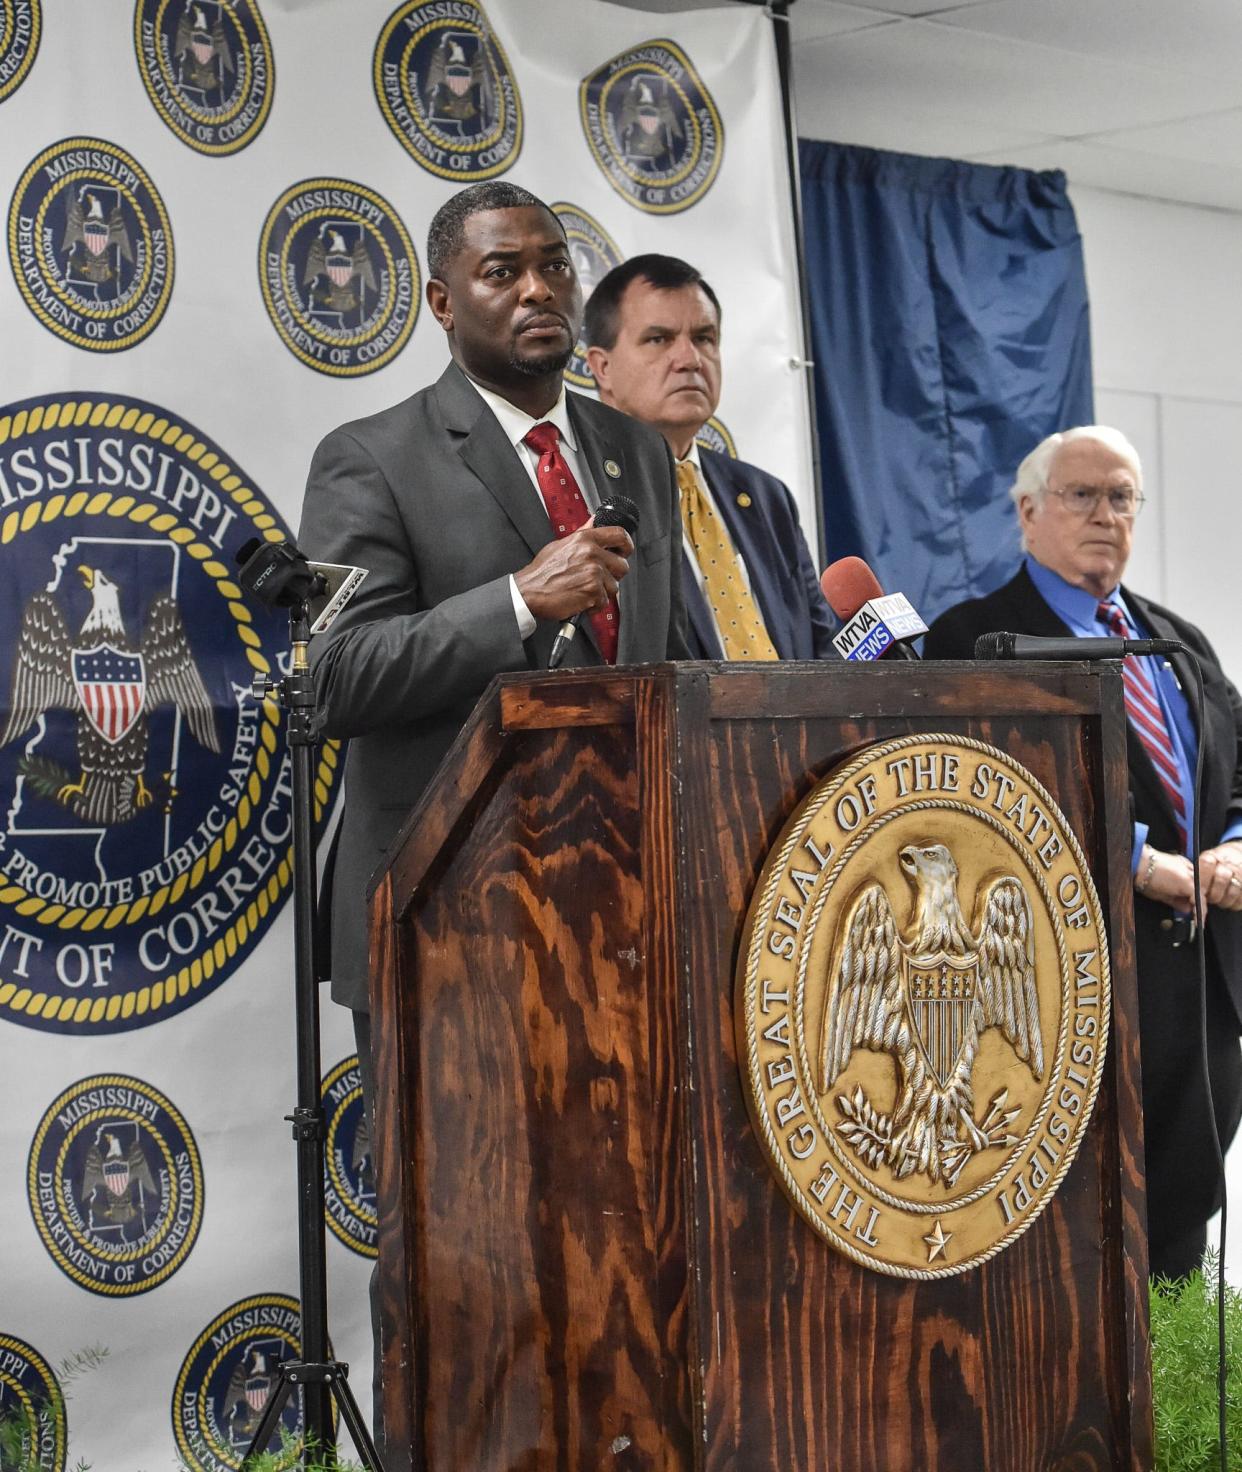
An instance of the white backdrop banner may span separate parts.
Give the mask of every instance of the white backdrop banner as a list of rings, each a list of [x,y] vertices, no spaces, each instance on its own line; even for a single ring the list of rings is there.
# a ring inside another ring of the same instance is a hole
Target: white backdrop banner
[[[288,637],[283,619],[248,603],[235,580],[235,553],[252,536],[280,539],[296,524],[311,449],[329,428],[397,401],[437,377],[447,357],[441,332],[423,305],[425,227],[456,187],[502,175],[555,204],[587,289],[615,262],[643,250],[684,256],[704,270],[724,304],[725,386],[710,442],[774,471],[791,485],[813,542],[813,499],[787,177],[771,23],[751,5],[664,17],[592,0],[250,0],[0,0],[0,180],[7,263],[0,271],[0,1070],[0,1239],[5,1243],[0,1325],[0,1461],[57,1470],[84,1460],[99,1472],[238,1468],[277,1364],[298,1345],[294,1149],[283,1117],[294,1101],[289,774],[279,710],[250,698],[251,676],[282,669]],[[322,1078],[327,1119],[330,1330],[367,1409],[371,1349],[365,1287],[375,1249],[374,1202],[348,1015],[325,1003]],[[318,754],[315,797],[323,820],[336,794],[339,752]],[[567,376],[591,390],[579,356]]]

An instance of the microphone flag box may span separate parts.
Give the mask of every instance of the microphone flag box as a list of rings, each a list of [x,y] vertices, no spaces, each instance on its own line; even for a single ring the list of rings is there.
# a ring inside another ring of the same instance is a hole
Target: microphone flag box
[[[314,571],[323,575],[326,585],[323,592],[311,598],[308,607],[313,621],[310,627],[311,635],[323,633],[329,628],[353,596],[368,574],[367,570],[352,566],[314,562],[310,564]]]
[[[879,659],[897,642],[913,639],[927,632],[927,627],[903,593],[895,593],[868,600],[843,627],[833,640],[834,646],[846,661],[869,662]]]

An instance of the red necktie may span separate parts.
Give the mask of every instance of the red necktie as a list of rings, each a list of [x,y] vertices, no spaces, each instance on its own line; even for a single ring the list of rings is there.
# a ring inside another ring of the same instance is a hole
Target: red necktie
[[[1123,661],[1123,687],[1127,716],[1149,756],[1168,797],[1176,818],[1183,852],[1186,847],[1187,828],[1185,803],[1180,788],[1180,776],[1167,725],[1146,656],[1127,655]],[[1096,613],[1116,638],[1130,639],[1137,637],[1122,610],[1114,604],[1101,602]]]
[[[530,430],[523,439],[540,455],[535,472],[554,535],[558,540],[577,530],[589,521],[590,515],[581,491],[560,449],[560,434],[555,425],[542,421]],[[588,614],[602,658],[607,664],[616,664],[620,612],[615,596],[605,608]]]

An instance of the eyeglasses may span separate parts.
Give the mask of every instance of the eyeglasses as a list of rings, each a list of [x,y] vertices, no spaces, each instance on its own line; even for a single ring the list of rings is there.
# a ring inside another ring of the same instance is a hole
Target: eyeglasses
[[[1086,519],[1094,515],[1102,498],[1106,496],[1112,513],[1122,520],[1133,520],[1141,510],[1146,498],[1130,487],[1116,487],[1104,489],[1081,486],[1057,490],[1049,490],[1049,494],[1059,497],[1066,510],[1073,516]]]

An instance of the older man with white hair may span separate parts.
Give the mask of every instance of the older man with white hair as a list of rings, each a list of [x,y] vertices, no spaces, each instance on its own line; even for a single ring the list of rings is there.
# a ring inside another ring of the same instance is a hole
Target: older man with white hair
[[[1156,637],[1180,640],[1197,656],[1205,681],[1205,707],[1202,731],[1193,704],[1193,672],[1188,658],[1129,657],[1123,667],[1133,834],[1133,870],[1151,1272],[1156,1276],[1183,1277],[1197,1265],[1206,1243],[1206,1226],[1219,1198],[1200,1056],[1200,1016],[1193,932],[1193,776],[1200,743],[1203,749],[1200,878],[1206,911],[1207,1023],[1213,1098],[1222,1146],[1231,1140],[1242,1114],[1242,1061],[1238,1041],[1242,1013],[1242,701],[1201,630],[1122,584],[1143,497],[1140,458],[1123,434],[1106,426],[1085,426],[1047,437],[1021,463],[1011,492],[1022,530],[1025,561],[1013,579],[994,593],[959,605],[936,620],[926,638],[925,658],[972,658],[976,637],[996,630],[1051,637],[1080,636]]]

